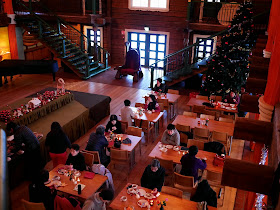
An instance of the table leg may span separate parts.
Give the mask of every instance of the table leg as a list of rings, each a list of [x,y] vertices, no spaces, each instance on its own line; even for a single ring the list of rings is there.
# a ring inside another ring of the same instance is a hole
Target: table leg
[[[230,139],[230,143],[229,154],[227,155],[230,155],[232,146],[232,142],[233,136],[231,136]]]
[[[131,161],[130,170],[131,168],[131,171],[134,166],[136,162],[135,159],[135,149],[133,149],[130,153],[130,161],[131,159],[130,163]]]

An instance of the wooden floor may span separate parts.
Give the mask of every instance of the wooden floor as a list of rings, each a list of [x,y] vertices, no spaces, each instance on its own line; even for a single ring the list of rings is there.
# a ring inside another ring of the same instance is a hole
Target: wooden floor
[[[92,79],[85,81],[79,79],[75,76],[71,74],[61,74],[65,80],[66,84],[66,89],[77,91],[99,94],[109,96],[111,97],[111,114],[120,114],[120,110],[123,106],[123,101],[128,98],[132,103],[133,106],[135,102],[144,102],[142,97],[148,90],[147,86],[149,82],[145,78],[137,84],[132,84],[132,78],[127,77],[120,80],[114,80],[114,73],[112,69]],[[18,76],[14,78],[12,83],[0,87],[0,106],[4,106],[19,99],[27,96],[42,89],[51,86],[55,88],[56,84],[52,82],[52,79],[50,75],[23,75],[22,77]],[[153,138],[155,141],[147,146],[142,145],[142,153],[141,157],[138,150],[136,150],[136,161],[137,163],[131,172],[128,178],[128,182],[133,183],[140,184],[140,178],[145,168],[150,162],[148,155],[160,139],[162,132],[165,130],[162,128],[159,136]],[[28,200],[28,183],[25,182],[10,193],[12,206],[12,209],[22,209],[20,201],[21,197]],[[111,169],[113,176],[116,192],[117,194],[127,183],[126,173],[122,171],[120,167],[115,169]],[[236,189],[230,188],[226,188],[225,195],[224,206],[218,209],[233,209],[234,203],[235,201]],[[240,141],[233,141],[233,146],[231,155],[236,158],[241,159],[243,151],[244,142]],[[189,98],[185,95],[182,95],[179,99],[179,114],[182,114],[185,109]],[[93,127],[88,133],[76,141],[82,148],[84,148],[91,132],[96,131]],[[52,169],[52,163],[50,162],[45,166],[48,170]],[[99,123],[106,124],[108,120],[108,116]],[[166,119],[164,122],[164,128],[166,128],[167,124]],[[103,79],[107,81],[102,84]],[[143,89],[137,89],[143,87]],[[167,179],[167,185],[169,184]]]

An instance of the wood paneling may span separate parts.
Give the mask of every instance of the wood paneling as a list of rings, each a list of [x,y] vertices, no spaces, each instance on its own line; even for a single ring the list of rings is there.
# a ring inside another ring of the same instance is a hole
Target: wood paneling
[[[41,0],[44,5],[45,5],[51,10],[55,12],[61,13],[78,14],[83,14],[83,0]]]
[[[25,50],[24,54],[25,52],[25,59],[28,60],[40,60],[51,59],[51,53],[46,47],[42,46],[34,48],[33,48],[26,50]]]

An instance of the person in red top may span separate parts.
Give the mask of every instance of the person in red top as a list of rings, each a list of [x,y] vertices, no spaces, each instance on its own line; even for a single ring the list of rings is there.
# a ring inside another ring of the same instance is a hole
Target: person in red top
[[[240,100],[239,95],[232,91],[231,90],[230,94],[225,97],[224,102],[232,104],[239,104]]]
[[[148,110],[154,112],[159,112],[161,111],[158,103],[157,102],[156,97],[153,95],[149,95],[149,97],[146,102],[144,108],[146,110]]]

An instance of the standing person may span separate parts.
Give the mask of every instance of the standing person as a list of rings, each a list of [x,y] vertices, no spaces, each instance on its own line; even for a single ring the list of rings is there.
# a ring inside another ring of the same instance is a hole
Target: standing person
[[[134,115],[134,114],[131,108],[130,109],[131,102],[129,100],[125,100],[124,102],[125,108],[124,106],[121,110],[121,117],[122,121],[127,122],[128,122],[128,126],[132,126],[132,118]]]
[[[195,183],[198,179],[198,169],[204,170],[205,169],[207,165],[205,159],[201,160],[195,157],[198,152],[198,150],[197,146],[190,146],[189,149],[189,153],[188,153],[183,156],[182,157],[180,161],[182,165],[182,168],[180,174],[187,176],[192,176],[194,177],[194,181]]]
[[[161,111],[158,103],[157,102],[156,97],[153,95],[149,95],[148,99],[147,99],[145,104],[144,109],[147,110],[154,112],[159,112]]]
[[[249,95],[249,94],[247,91],[246,93],[245,86],[243,86],[241,87],[240,96],[240,103],[238,105],[238,117],[245,117],[247,113],[248,112],[240,111],[240,105],[242,101],[242,96],[245,95]]]
[[[166,85],[162,83],[162,79],[160,78],[157,79],[157,84],[154,86],[153,91],[158,92],[160,92],[166,94],[168,91],[168,89]]]
[[[161,141],[164,144],[166,144],[178,146],[180,145],[180,135],[179,133],[173,124],[169,124],[163,134]]]
[[[109,203],[112,199],[113,201],[114,196],[114,192],[110,189],[104,189],[100,191],[102,192],[97,192],[90,196],[85,202],[83,206],[82,210],[106,210],[106,203]]]
[[[47,135],[45,144],[49,151],[50,156],[53,162],[53,167],[54,169],[57,165],[61,164],[65,165],[67,158],[67,154],[66,150],[67,148],[71,148],[71,144],[67,136],[63,131],[62,128],[58,122],[53,122],[51,126],[51,130]]]
[[[107,123],[106,128],[106,132],[112,132],[116,134],[120,134],[122,133],[121,124],[118,120],[117,116],[115,115],[111,115],[110,117],[110,121]]]
[[[7,131],[10,135],[14,135],[14,147],[10,149],[11,150],[7,152],[15,153],[20,152],[18,151],[22,149],[22,144],[24,144],[24,152],[25,164],[26,168],[25,170],[26,174],[29,179],[33,180],[35,177],[43,167],[40,151],[40,146],[39,142],[37,138],[34,134],[28,127],[24,126],[20,126],[16,124],[13,122],[9,122],[7,125],[6,129]]]
[[[108,146],[108,142],[104,135],[105,131],[105,130],[104,126],[100,125],[96,128],[96,132],[91,134],[89,138],[89,140],[86,147],[86,150],[93,151],[98,151],[101,163],[102,164],[106,167],[107,167],[110,162],[110,157],[106,155],[106,149]]]
[[[160,192],[164,183],[165,174],[165,170],[164,168],[160,166],[160,164],[159,160],[155,159],[153,159],[151,163],[151,164],[146,167],[144,172],[141,178],[141,186],[152,190],[156,193],[156,192]]]
[[[72,144],[70,153],[66,162],[66,165],[72,165],[74,169],[79,170],[81,171],[86,170],[85,158],[84,158],[83,154],[81,154],[79,150],[80,150],[80,146],[77,144]]]

